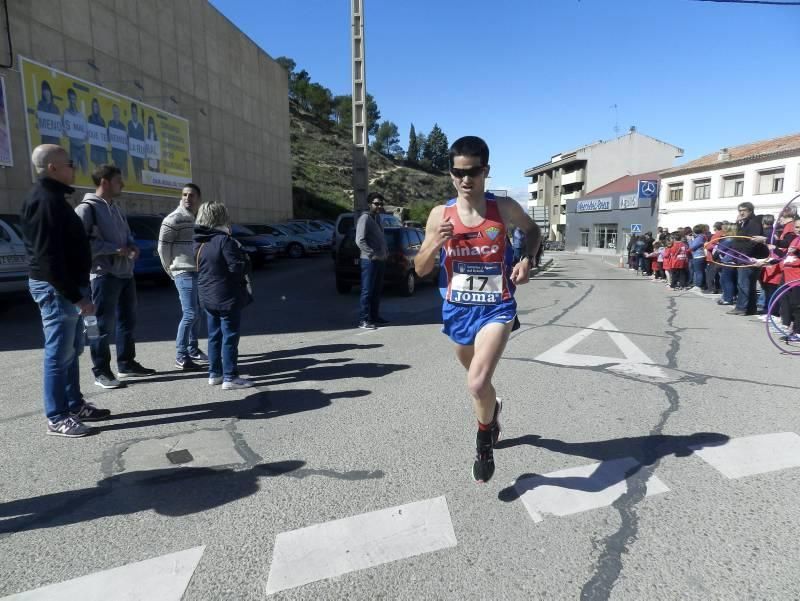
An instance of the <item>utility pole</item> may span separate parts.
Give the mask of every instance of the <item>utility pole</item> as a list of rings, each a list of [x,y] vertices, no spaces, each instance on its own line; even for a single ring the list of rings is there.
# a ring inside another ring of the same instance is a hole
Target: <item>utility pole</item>
[[[353,208],[355,212],[367,210],[368,178],[368,133],[365,64],[364,21],[364,0],[351,0],[352,82],[352,115],[353,137],[353,158],[352,162],[353,174],[352,178],[353,188]]]

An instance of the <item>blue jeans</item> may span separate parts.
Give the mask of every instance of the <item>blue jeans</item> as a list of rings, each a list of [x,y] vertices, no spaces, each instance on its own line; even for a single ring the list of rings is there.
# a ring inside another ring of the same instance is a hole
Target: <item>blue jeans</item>
[[[736,309],[744,311],[749,314],[755,314],[757,310],[757,295],[756,286],[759,272],[759,268],[746,267],[748,268],[737,268],[737,294]]]
[[[361,287],[359,321],[363,321],[370,322],[376,320],[379,316],[380,296],[381,296],[386,265],[385,261],[377,260],[361,259],[360,263],[361,267]]]
[[[209,377],[224,377],[224,381],[230,381],[238,376],[238,345],[240,337],[241,308],[228,311],[219,311],[206,309],[209,335],[208,339]]]
[[[110,275],[102,275],[91,280],[92,294],[92,301],[95,305],[100,337],[90,342],[94,376],[110,373],[110,342],[113,337],[115,342],[117,366],[119,370],[126,371],[131,365],[135,358],[134,330],[136,325],[137,305],[136,284],[133,278],[122,278]]]
[[[705,288],[705,275],[706,263],[704,255],[703,257],[692,259],[693,273],[693,280],[694,286],[700,289]]]
[[[721,300],[728,303],[732,303],[736,295],[737,281],[737,268],[731,267],[721,267],[720,281],[722,289],[722,296]]]
[[[80,389],[79,374],[79,356],[84,350],[83,324],[76,306],[57,292],[48,282],[29,279],[29,290],[40,311],[45,341],[44,352],[44,365],[43,392],[45,413],[48,419],[55,422],[69,416],[70,412],[78,412],[84,402]]]
[[[194,272],[181,273],[175,277],[175,285],[178,291],[182,312],[182,317],[178,329],[176,341],[176,359],[182,361],[189,355],[197,353],[201,322],[200,313],[200,306],[198,290],[198,274]]]

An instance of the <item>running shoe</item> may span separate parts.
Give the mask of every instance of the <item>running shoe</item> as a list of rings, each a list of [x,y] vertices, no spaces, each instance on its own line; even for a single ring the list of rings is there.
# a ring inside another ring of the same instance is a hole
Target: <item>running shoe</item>
[[[472,470],[472,475],[475,481],[479,483],[487,483],[493,476],[495,469],[493,454],[492,431],[478,431],[476,445],[476,455]]]
[[[74,438],[83,437],[87,435],[91,432],[91,428],[85,425],[79,420],[70,416],[54,422],[48,420],[47,427],[47,435],[60,436],[70,438]]]
[[[89,421],[97,421],[106,419],[110,417],[111,411],[107,409],[102,409],[89,402],[85,402],[78,411],[73,413],[71,411],[71,416],[77,420],[82,422]]]

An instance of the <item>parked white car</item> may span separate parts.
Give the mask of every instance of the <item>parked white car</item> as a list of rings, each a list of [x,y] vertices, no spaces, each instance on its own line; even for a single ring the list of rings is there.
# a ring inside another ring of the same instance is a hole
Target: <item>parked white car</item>
[[[25,247],[22,238],[9,221],[13,218],[9,217],[8,221],[0,218],[0,294],[19,292],[27,290],[27,283],[29,271]]]

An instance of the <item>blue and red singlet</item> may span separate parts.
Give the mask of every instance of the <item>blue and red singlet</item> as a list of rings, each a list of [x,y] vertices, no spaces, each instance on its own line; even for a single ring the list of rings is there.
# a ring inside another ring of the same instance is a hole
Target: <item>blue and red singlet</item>
[[[443,221],[449,219],[454,224],[453,237],[442,246],[440,257],[440,290],[444,298],[443,307],[443,332],[459,345],[472,345],[479,330],[489,322],[508,323],[516,318],[515,286],[510,278],[513,264],[513,250],[508,242],[507,232],[494,195],[486,194],[486,215],[481,223],[473,227],[466,226],[460,221],[455,198],[447,202],[442,217]]]

